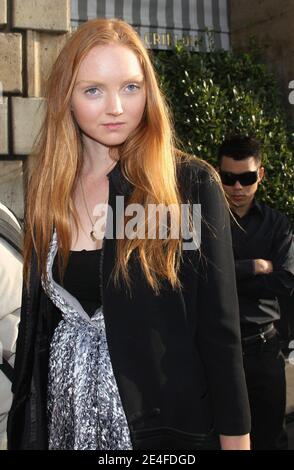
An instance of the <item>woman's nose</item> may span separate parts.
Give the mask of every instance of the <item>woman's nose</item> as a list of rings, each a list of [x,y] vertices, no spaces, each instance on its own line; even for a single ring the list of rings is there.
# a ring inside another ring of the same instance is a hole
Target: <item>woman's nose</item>
[[[107,113],[110,114],[115,115],[119,115],[123,113],[123,110],[121,100],[118,94],[111,94],[110,96],[109,94],[107,105]]]

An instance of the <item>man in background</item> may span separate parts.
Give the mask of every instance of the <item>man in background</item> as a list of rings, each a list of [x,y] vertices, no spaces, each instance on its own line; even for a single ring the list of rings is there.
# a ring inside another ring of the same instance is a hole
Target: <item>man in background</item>
[[[286,395],[285,362],[281,351],[275,323],[281,317],[277,296],[290,296],[294,289],[294,253],[293,234],[286,216],[256,199],[257,188],[264,176],[264,169],[261,163],[261,151],[260,144],[256,139],[245,136],[236,136],[224,141],[219,150],[218,157],[218,164],[221,180],[233,214],[231,221],[232,236],[240,312],[240,319],[244,365],[252,417],[252,448],[258,450],[287,449],[287,436],[284,423],[285,419]]]

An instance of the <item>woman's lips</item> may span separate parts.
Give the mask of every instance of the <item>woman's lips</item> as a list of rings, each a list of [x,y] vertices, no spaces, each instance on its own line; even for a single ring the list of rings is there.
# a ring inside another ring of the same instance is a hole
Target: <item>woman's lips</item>
[[[125,123],[121,122],[122,123],[106,123],[102,125],[109,130],[116,130],[122,127]]]

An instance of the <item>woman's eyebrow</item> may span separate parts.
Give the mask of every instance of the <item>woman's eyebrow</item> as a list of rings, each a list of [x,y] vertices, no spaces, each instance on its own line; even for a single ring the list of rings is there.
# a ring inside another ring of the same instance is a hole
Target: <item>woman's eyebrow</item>
[[[135,75],[137,76],[133,76],[122,81],[122,85],[135,81],[140,82],[144,81],[144,79],[143,75]],[[78,80],[80,81],[76,82],[76,85],[83,84],[88,84],[100,86],[104,86],[105,84],[101,82],[97,82],[96,80]]]
[[[76,82],[76,85],[82,84],[82,83],[86,84],[97,85],[103,85],[102,83],[98,82],[95,80],[78,80],[80,81]]]
[[[144,81],[144,76],[142,75],[138,75],[131,77],[123,81],[122,84],[124,84],[132,82],[140,82]]]

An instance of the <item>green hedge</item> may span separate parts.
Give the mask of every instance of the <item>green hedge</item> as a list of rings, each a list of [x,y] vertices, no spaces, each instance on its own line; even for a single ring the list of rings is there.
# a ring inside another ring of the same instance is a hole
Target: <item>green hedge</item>
[[[208,53],[189,52],[180,46],[174,51],[161,51],[154,54],[154,61],[163,88],[173,113],[176,132],[184,150],[200,156],[215,165],[218,147],[226,136],[239,132],[257,136],[263,142],[263,163],[266,169],[266,177],[259,190],[259,197],[270,205],[286,213],[294,223],[294,136],[282,106],[282,100],[275,78],[262,63],[259,51],[255,49],[248,53],[235,53],[224,51],[215,51]]]

